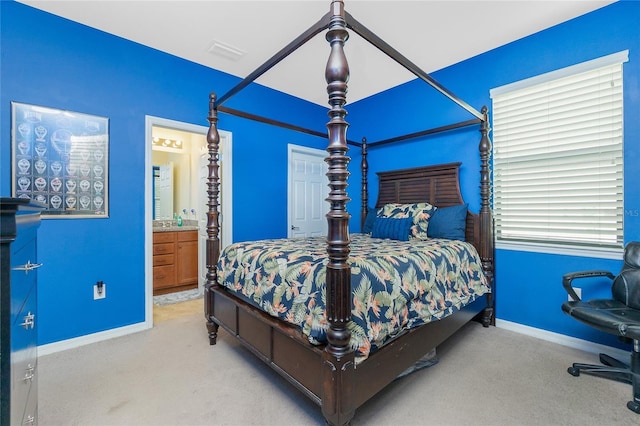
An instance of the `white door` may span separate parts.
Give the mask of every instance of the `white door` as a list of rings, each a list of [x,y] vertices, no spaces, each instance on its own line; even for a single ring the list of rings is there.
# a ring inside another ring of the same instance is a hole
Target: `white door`
[[[325,216],[329,209],[329,205],[326,200],[329,190],[326,174],[327,166],[324,160],[326,156],[325,151],[293,145],[289,145],[289,186],[288,209],[288,237],[292,238],[299,237],[326,236],[328,228],[327,221]]]
[[[164,220],[169,220],[173,218],[173,163],[170,162],[166,164],[159,166],[159,175],[156,189],[159,200],[159,204],[157,209],[158,215],[157,219]]]

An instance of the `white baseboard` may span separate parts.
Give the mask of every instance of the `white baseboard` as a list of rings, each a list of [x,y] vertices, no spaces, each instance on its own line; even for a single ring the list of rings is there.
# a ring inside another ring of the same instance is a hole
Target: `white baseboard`
[[[106,340],[117,337],[119,337],[149,329],[152,326],[144,322],[139,323],[100,332],[52,343],[38,346],[38,356],[48,355],[54,353],[82,346]]]
[[[558,344],[587,352],[596,354],[605,353],[626,363],[630,355],[630,351],[625,351],[621,349],[608,346],[544,330],[512,322],[504,320],[496,319],[496,327],[508,330]]]
[[[554,343],[591,353],[598,354],[603,352],[625,361],[629,355],[629,351],[624,350],[544,330],[500,319],[496,319],[496,327],[504,329]],[[38,346],[38,356],[42,356],[110,339],[127,335],[149,329],[151,326],[145,322],[135,324],[79,337]]]

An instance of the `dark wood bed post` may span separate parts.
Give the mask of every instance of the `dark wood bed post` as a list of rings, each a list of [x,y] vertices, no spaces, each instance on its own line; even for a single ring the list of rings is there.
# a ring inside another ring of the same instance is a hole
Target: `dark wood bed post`
[[[481,198],[480,219],[481,241],[479,254],[482,262],[482,266],[492,291],[487,297],[487,307],[484,312],[482,320],[484,326],[487,327],[491,324],[494,324],[494,303],[493,299],[494,289],[494,255],[493,220],[491,206],[491,197],[492,185],[490,163],[492,144],[488,134],[490,129],[488,117],[488,109],[485,105],[481,111],[484,117],[480,130],[482,136],[479,146],[481,163],[480,192]]]
[[[218,112],[215,106],[217,96],[212,92],[209,97],[209,114],[207,118],[210,124],[207,135],[208,161],[208,167],[207,190],[208,197],[207,206],[208,206],[207,217],[206,266],[207,270],[205,288],[204,307],[207,328],[209,336],[210,344],[215,344],[217,339],[218,325],[211,318],[212,310],[210,292],[212,286],[217,285],[217,263],[220,253],[219,230],[219,192],[220,188],[219,169],[219,145],[220,139],[217,127],[218,117]]]
[[[367,161],[368,150],[366,137],[362,137],[362,154],[361,167],[362,185],[361,196],[362,200],[361,205],[361,212],[360,231],[363,231],[364,226],[368,212],[368,159]]]
[[[354,387],[355,353],[350,347],[350,333],[348,326],[351,315],[351,274],[348,262],[350,247],[348,224],[350,216],[345,206],[349,200],[346,189],[349,172],[347,168],[350,159],[346,154],[348,150],[346,135],[348,124],[345,119],[347,113],[345,108],[349,70],[343,46],[348,38],[345,21],[344,4],[342,0],[332,0],[330,8],[330,21],[326,37],[331,47],[325,73],[330,108],[329,112],[327,158],[328,169],[327,174],[330,191],[327,200],[330,204],[330,210],[326,215],[328,223],[327,250],[329,260],[326,272],[326,314],[329,325],[327,332],[327,343],[322,358],[322,411],[327,423],[334,425],[347,424],[355,414]]]

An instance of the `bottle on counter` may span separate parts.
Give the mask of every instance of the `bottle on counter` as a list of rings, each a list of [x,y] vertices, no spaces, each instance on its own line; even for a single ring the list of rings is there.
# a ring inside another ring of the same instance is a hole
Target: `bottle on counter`
[[[182,216],[180,215],[178,215],[177,220],[177,226],[180,226],[178,227],[182,226]]]

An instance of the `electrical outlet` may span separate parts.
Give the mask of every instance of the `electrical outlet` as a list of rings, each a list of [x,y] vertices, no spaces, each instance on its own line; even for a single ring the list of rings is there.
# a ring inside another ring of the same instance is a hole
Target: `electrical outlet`
[[[106,284],[100,284],[102,285],[95,284],[93,288],[94,288],[94,300],[102,299],[106,298]]]
[[[582,289],[580,288],[574,287],[574,290],[577,296],[581,299],[582,299]],[[569,294],[568,299],[568,301],[573,301],[572,297]]]

